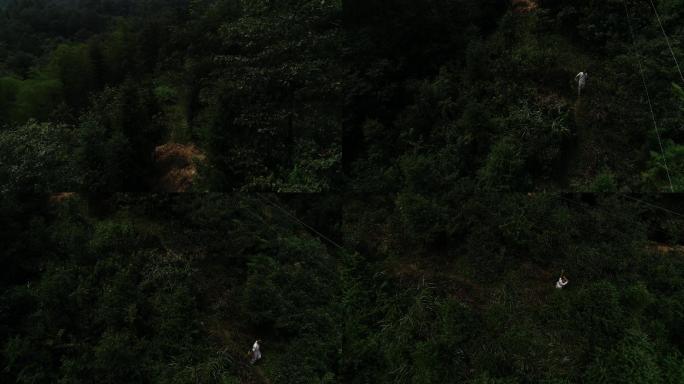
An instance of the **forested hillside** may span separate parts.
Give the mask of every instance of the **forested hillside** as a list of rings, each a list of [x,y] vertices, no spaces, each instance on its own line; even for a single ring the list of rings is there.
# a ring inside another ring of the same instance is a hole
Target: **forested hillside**
[[[200,165],[198,188],[214,190],[274,190],[286,192],[316,192],[330,189],[341,162],[340,74],[334,59],[341,46],[338,2],[202,1],[30,1],[15,0],[2,13],[0,27],[0,111],[3,189],[13,191],[145,191],[158,189],[154,156],[155,148],[165,143],[196,144],[208,159]]]
[[[684,192],[684,57],[684,0],[0,0],[0,383],[42,384],[113,383],[380,384],[684,384],[684,198],[672,192]]]
[[[354,43],[354,76],[348,89],[345,119],[348,163],[347,171],[355,190],[396,190],[419,179],[424,184],[462,190],[539,190],[556,189],[594,191],[640,190],[649,191],[670,190],[670,186],[640,76],[637,54],[642,58],[646,83],[651,97],[674,187],[681,191],[682,99],[676,99],[671,83],[683,84],[649,1],[538,1],[531,12],[514,12],[501,1],[434,1],[396,1],[386,9],[383,2],[358,2],[351,17],[355,22],[347,29]],[[655,1],[677,58],[682,59],[682,1]],[[581,71],[588,72],[589,80],[581,98],[573,79]],[[624,6],[629,10],[636,40],[634,46]]]
[[[683,101],[673,89],[684,84],[674,60],[684,61],[682,47],[684,2],[677,0],[636,0],[546,0],[521,3],[502,0],[345,0],[138,0],[8,0],[0,12],[0,179],[4,191],[134,191],[165,190],[312,192],[348,190],[374,192],[401,191],[418,182],[430,187],[464,191],[680,191],[684,188]],[[575,74],[588,72],[586,87],[579,98]]]
[[[682,200],[672,197],[519,194],[453,197],[436,223],[407,211],[400,200],[382,197],[198,195],[149,196],[132,194],[90,200],[77,195],[4,201],[0,208],[2,277],[0,300],[0,380],[9,383],[254,383],[549,383],[613,383],[674,384],[684,382],[684,269]],[[256,338],[261,340],[263,359],[251,366],[247,352]],[[561,291],[553,286],[563,271],[570,283]],[[318,232],[306,229],[295,217]]]

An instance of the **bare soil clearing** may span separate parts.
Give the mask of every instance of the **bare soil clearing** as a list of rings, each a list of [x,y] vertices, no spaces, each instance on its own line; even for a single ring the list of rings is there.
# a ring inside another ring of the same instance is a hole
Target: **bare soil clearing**
[[[675,245],[675,246],[664,244],[658,243],[654,243],[649,246],[650,249],[659,253],[666,253],[675,252],[684,253],[684,245]]]
[[[538,8],[538,5],[536,0],[512,0],[512,4],[514,12],[523,13],[532,12]]]
[[[155,175],[152,183],[152,187],[155,191],[162,192],[185,192],[190,189],[197,174],[197,164],[205,160],[206,156],[193,144],[189,144],[167,143],[156,148],[154,153],[155,165]]]
[[[74,192],[63,192],[59,193],[56,193],[50,196],[50,199],[49,199],[52,204],[58,204],[70,199],[76,195]]]

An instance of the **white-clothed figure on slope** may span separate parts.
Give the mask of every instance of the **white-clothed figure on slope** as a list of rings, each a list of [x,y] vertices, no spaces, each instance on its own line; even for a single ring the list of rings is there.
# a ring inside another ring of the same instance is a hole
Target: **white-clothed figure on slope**
[[[253,345],[251,352],[251,358],[250,363],[253,364],[260,359],[261,359],[260,345],[259,344],[260,340],[256,340]]]
[[[575,80],[578,81],[578,97],[581,96],[581,92],[584,87],[585,87],[588,76],[589,75],[585,72],[581,72],[576,75]]]
[[[557,280],[556,287],[557,289],[561,289],[565,287],[569,282],[568,279],[563,276],[561,276],[558,281]]]

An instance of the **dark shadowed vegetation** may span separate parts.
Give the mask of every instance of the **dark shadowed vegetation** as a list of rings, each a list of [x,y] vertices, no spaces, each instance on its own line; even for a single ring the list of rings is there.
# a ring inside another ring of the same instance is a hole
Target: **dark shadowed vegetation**
[[[326,0],[269,1],[265,0],[120,0],[100,1],[10,0],[0,9],[0,123],[10,142],[44,140],[28,133],[35,122],[66,130],[62,143],[73,162],[65,170],[69,178],[39,178],[36,185],[13,184],[14,190],[155,191],[154,148],[163,145],[189,145],[206,155],[197,167],[195,190],[317,192],[343,189],[370,192],[402,191],[414,184],[414,175],[421,175],[426,188],[448,188],[463,191],[669,191],[668,168],[673,189],[681,191],[684,178],[682,98],[671,86],[684,86],[650,1],[533,1],[528,9],[503,0],[356,1]],[[682,0],[654,0],[675,56],[682,62]],[[662,151],[653,123],[639,71],[640,60],[662,140]],[[590,73],[586,89],[578,99],[574,75],[581,71]],[[31,164],[35,153],[27,151],[12,162]]]
[[[654,206],[682,212],[682,202],[677,198],[633,196],[484,195],[479,197],[453,196],[426,201],[409,196],[360,198],[203,195],[151,196],[127,195],[87,199],[71,195],[40,199],[4,200],[1,209],[3,250],[0,307],[1,376],[4,382],[33,383],[73,382],[192,383],[440,383],[681,383],[684,377],[682,328],[684,324],[684,266],[682,217]],[[262,340],[263,360],[250,366],[246,352],[257,337]],[[272,203],[316,226],[329,240],[308,231]],[[415,206],[441,206],[442,215],[423,217]],[[571,282],[563,291],[553,286],[562,270]]]

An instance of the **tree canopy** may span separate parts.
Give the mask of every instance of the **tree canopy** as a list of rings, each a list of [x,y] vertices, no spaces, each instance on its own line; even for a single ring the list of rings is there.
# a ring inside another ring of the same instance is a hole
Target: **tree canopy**
[[[443,382],[490,383],[680,383],[684,378],[683,327],[684,295],[681,200],[673,197],[643,198],[630,196],[488,194],[457,197],[442,205],[445,213],[432,228],[406,209],[405,197],[354,198],[257,195],[131,195],[94,198],[76,196],[5,199],[1,207],[4,247],[0,252],[3,268],[0,314],[2,379],[6,382],[31,383],[101,381],[105,382],[328,383],[430,383]],[[246,353],[256,338],[261,340],[263,360],[252,366]],[[562,270],[571,282],[561,291],[553,286]],[[292,217],[316,226],[314,233]]]
[[[105,122],[96,106],[115,89],[128,88],[121,103],[145,103],[131,120],[145,132],[153,121],[159,134],[123,133],[127,141],[145,139],[118,156],[130,180],[122,184],[103,187],[109,191],[155,190],[149,175],[155,171],[151,158],[154,148],[170,142],[195,145],[206,155],[194,180],[196,190],[229,191],[314,192],[347,190],[372,192],[399,191],[411,183],[406,172],[431,173],[433,186],[444,185],[463,191],[680,191],[682,182],[682,108],[672,84],[683,86],[674,59],[681,59],[681,1],[642,1],[531,1],[526,9],[505,1],[351,1],[279,1],[205,0],[29,1],[9,0],[0,13],[0,122],[7,131],[33,121],[70,126],[81,136],[94,128],[83,120]],[[107,134],[96,140],[88,140],[71,147],[74,153],[115,150]],[[590,75],[581,98],[573,76],[582,70]],[[90,163],[76,163],[74,175],[92,172]],[[70,189],[91,190],[84,178]],[[103,178],[118,178],[118,166]]]
[[[0,0],[0,383],[192,383],[565,384],[684,384],[684,199],[676,193],[684,190],[684,77],[678,63],[684,63],[684,0]],[[255,340],[263,358],[255,361]]]

